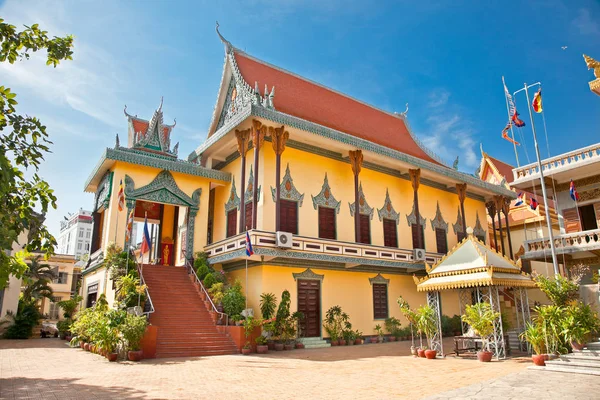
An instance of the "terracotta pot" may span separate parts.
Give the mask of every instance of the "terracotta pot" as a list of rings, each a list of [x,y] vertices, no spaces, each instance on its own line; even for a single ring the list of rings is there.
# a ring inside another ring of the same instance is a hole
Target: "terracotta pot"
[[[72,337],[70,336],[65,336],[65,340],[70,342],[72,339]]]
[[[491,362],[493,355],[493,353],[488,351],[478,351],[477,353],[477,357],[480,362]]]
[[[249,355],[251,352],[251,348],[242,348],[242,354],[245,355]]]
[[[257,353],[260,354],[264,354],[268,353],[269,347],[268,349],[268,345],[257,345]]]
[[[295,344],[295,348],[298,349],[304,349],[305,347],[304,343],[298,342]]]
[[[79,345],[81,349],[85,349],[84,348],[85,343],[82,341],[78,343],[80,344]]]
[[[284,350],[293,350],[294,348],[294,344],[285,344],[284,346]]]
[[[437,354],[437,351],[435,350],[425,350],[424,353],[426,358],[429,359],[435,359]]]
[[[571,344],[572,348],[579,351],[583,350],[585,346],[585,343],[581,343],[573,342],[572,340]]]
[[[331,340],[330,344],[332,345],[330,346],[338,346],[339,342],[338,340]]]
[[[139,361],[141,360],[143,356],[143,351],[141,350],[137,350],[139,351],[128,351],[128,359],[131,361]]]
[[[118,353],[108,353],[106,356],[109,362],[116,362],[118,358]]]
[[[339,345],[342,346],[346,345],[346,340],[342,339],[339,340]]]
[[[90,351],[90,344],[88,343],[84,343],[84,346],[83,347],[85,351]]]
[[[371,343],[378,343],[378,337],[371,337],[370,339]]]
[[[284,348],[284,344],[282,343],[275,343],[274,345],[274,349],[277,351],[282,351]]]
[[[275,350],[275,342],[273,341],[269,341],[267,342],[268,350]]]
[[[418,350],[417,348],[417,353],[418,357],[424,358],[426,357],[425,354],[425,350],[420,348]]]
[[[354,343],[355,345],[359,345],[362,344],[362,339],[355,339]]]
[[[545,356],[544,354],[538,355],[539,354],[534,354],[533,356],[532,354],[532,359],[533,363],[537,366],[545,366]]]
[[[396,337],[392,336],[390,336],[389,339],[390,342],[394,342],[396,341]]]
[[[350,345],[354,345],[354,341],[352,340],[350,340],[345,344]]]

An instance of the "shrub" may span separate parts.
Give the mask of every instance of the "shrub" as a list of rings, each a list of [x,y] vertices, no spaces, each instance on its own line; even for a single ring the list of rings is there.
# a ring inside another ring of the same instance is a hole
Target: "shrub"
[[[64,335],[65,334],[68,332],[69,332],[71,325],[73,322],[70,318],[67,318],[67,319],[57,322],[57,328],[60,334]]]
[[[207,264],[202,264],[196,269],[196,273],[198,277],[202,282],[208,274],[211,273],[211,272]]]
[[[289,291],[284,290],[281,296],[281,301],[277,310],[276,317],[275,325],[276,329],[278,335],[281,335],[285,322],[290,315],[290,295]]]
[[[140,285],[140,280],[135,276],[131,274],[119,277],[116,283],[116,300],[118,301],[121,308],[133,307],[145,301],[146,297],[145,293],[146,285]]]
[[[140,344],[143,337],[145,333],[147,324],[145,315],[138,317],[131,314],[127,314],[124,324],[121,327],[121,331],[124,338],[127,344],[127,349],[130,351],[136,351],[140,349]]]
[[[4,334],[5,339],[26,339],[31,337],[33,328],[37,325],[41,316],[35,304],[20,300],[18,306],[18,310],[14,318],[13,324],[9,326]]]
[[[465,311],[465,315],[462,316],[462,320],[471,326],[474,331],[480,336],[483,342],[483,347],[489,352],[489,343],[488,338],[494,331],[494,321],[500,317],[500,313],[493,310],[490,304],[491,303],[483,302],[472,305],[467,305]]]
[[[215,282],[212,286],[208,291],[209,294],[215,305],[220,304],[221,304],[224,296],[224,284],[220,282]]]
[[[260,304],[260,308],[263,319],[268,319],[272,318],[275,312],[277,305],[277,300],[276,296],[272,293],[262,293],[260,297],[261,297]]]
[[[68,300],[65,300],[58,302],[58,306],[62,309],[64,313],[64,317],[68,319],[72,318],[76,311],[79,304],[82,300],[83,299],[81,296],[75,295],[76,296]]]
[[[239,280],[236,280],[234,284],[224,292],[222,303],[223,305],[223,310],[227,315],[231,316],[240,315],[245,308],[246,300],[242,290],[242,286]]]
[[[203,284],[206,290],[210,289],[217,281],[213,273],[209,273],[211,274],[206,275],[203,281]]]
[[[397,338],[401,336],[401,332],[400,329],[401,323],[397,318],[393,317],[390,317],[385,320],[384,324],[386,329],[388,333]]]
[[[565,306],[572,301],[576,301],[579,297],[579,286],[578,281],[566,278],[560,275],[556,275],[554,279],[541,275],[537,274],[533,277],[539,289],[544,292],[550,301],[557,306]]]

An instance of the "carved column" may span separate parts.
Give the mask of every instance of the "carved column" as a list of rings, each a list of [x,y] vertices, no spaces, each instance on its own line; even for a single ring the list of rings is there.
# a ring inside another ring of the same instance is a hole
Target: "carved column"
[[[362,168],[363,160],[363,156],[362,151],[358,149],[354,151],[349,151],[349,157],[354,177],[354,190],[355,206],[354,210],[355,228],[355,240],[358,244],[361,242],[360,225],[360,209],[359,186],[359,174]]]
[[[503,197],[504,202],[503,207],[503,212],[505,216],[506,220],[506,228],[507,238],[509,250],[510,259],[512,260],[513,258],[513,251],[511,239],[510,229],[509,214],[510,204],[510,200]]]
[[[186,247],[185,251],[186,259],[193,262],[194,231],[195,227],[195,219],[199,208],[191,207],[190,206],[188,214],[188,223],[186,237]]]
[[[289,132],[285,131],[283,125],[279,128],[274,128],[270,126],[268,130],[272,140],[272,145],[276,155],[276,225],[276,231],[280,231],[280,184],[281,154],[284,152],[286,143],[289,138]],[[255,191],[257,190],[255,187]]]
[[[252,123],[252,138],[254,150],[254,171],[253,194],[253,199],[252,224],[251,228],[254,229],[257,227],[257,208],[258,198],[259,162],[259,152],[264,140],[264,138],[266,131],[266,127],[262,125],[261,121],[253,120]]]
[[[496,232],[495,218],[496,214],[496,208],[494,200],[486,203],[486,206],[488,213],[492,219],[494,245],[497,251],[498,250],[498,246]]]
[[[467,233],[466,229],[467,229],[465,213],[464,208],[464,203],[466,196],[466,194],[467,184],[465,183],[461,184],[456,184],[456,188],[458,195],[460,204],[461,214],[461,218],[463,230],[463,233],[466,238]]]
[[[503,241],[502,224],[501,219],[502,217],[501,212],[503,208],[504,204],[504,198],[501,196],[494,196],[494,200],[498,218],[500,240],[502,252],[503,257],[505,254],[505,247]]]
[[[239,222],[239,233],[243,233],[246,229],[245,224],[245,180],[246,158],[246,153],[247,153],[251,129],[241,130],[235,130],[235,135],[237,140],[238,150],[241,157],[241,200]]]
[[[424,248],[424,243],[422,243],[422,229],[420,221],[420,217],[418,197],[418,191],[420,183],[420,169],[409,169],[409,173],[413,190],[413,198],[416,220],[417,236],[417,240],[418,248]]]

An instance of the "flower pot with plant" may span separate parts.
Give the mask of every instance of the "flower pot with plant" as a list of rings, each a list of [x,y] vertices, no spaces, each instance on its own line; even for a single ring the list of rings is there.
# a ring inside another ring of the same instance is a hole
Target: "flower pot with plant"
[[[402,332],[400,327],[401,323],[397,318],[393,317],[390,317],[385,320],[384,324],[386,331],[390,334],[389,339],[390,341],[394,341],[398,340],[401,336]]]
[[[397,300],[397,303],[403,315],[409,323],[409,328],[411,340],[411,346],[410,351],[413,356],[417,356],[417,351],[415,346],[414,335],[414,329],[416,326],[416,322],[417,316],[415,311],[411,309],[407,301],[400,296]],[[422,344],[422,339],[420,334],[421,346]]]
[[[580,301],[576,301],[568,305],[565,310],[565,314],[562,323],[562,333],[566,342],[570,343],[573,349],[582,351],[586,343],[591,337],[592,332],[596,332],[600,331],[600,325],[598,319],[591,306]]]
[[[361,331],[357,330],[355,331],[354,332],[355,339],[354,343],[355,345],[359,345],[363,343],[363,334]]]
[[[144,336],[146,330],[147,324],[145,316],[136,316],[128,313],[125,318],[124,322],[121,326],[121,333],[126,343],[126,347],[128,351],[128,359],[131,361],[139,361],[142,359],[143,353],[141,349],[141,341]]]
[[[247,355],[251,354],[252,350],[251,345],[249,341],[247,341],[242,349],[242,353],[243,355]]]
[[[329,335],[332,346],[337,346],[341,337],[342,333],[342,329],[344,320],[348,320],[347,314],[343,313],[341,307],[336,305],[328,309],[326,313],[323,326],[327,334]]]
[[[265,336],[261,335],[255,339],[257,352],[259,354],[267,354],[269,349],[267,343],[267,339]]]
[[[483,302],[472,305],[467,305],[465,309],[465,315],[461,316],[462,321],[468,324],[473,330],[477,334],[481,337],[483,349],[477,353],[478,360],[482,362],[490,362],[493,355],[489,348],[489,339],[494,331],[494,322],[500,318],[500,313],[493,310],[489,302]]]
[[[545,350],[546,342],[544,334],[542,328],[539,324],[533,324],[528,322],[524,331],[521,333],[520,338],[528,342],[531,346],[535,354],[532,355],[532,360],[535,365],[540,366],[545,366]]]
[[[435,312],[432,307],[428,306],[421,306],[416,312],[416,317],[417,327],[418,331],[426,336],[427,343],[427,347],[421,346],[423,351],[422,353],[426,358],[431,359],[435,359],[437,352],[436,350],[432,349],[432,340],[434,336],[438,329],[435,316]],[[421,353],[418,354],[421,356]]]
[[[381,325],[377,324],[374,329],[377,335],[377,342],[382,343],[383,343],[384,339],[384,333],[383,329]]]

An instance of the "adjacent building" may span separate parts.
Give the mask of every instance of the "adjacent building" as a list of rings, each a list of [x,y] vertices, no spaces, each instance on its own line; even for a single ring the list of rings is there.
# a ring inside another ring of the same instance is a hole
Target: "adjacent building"
[[[58,245],[57,250],[57,254],[72,255],[78,260],[84,256],[89,254],[91,241],[92,229],[92,216],[90,211],[86,211],[80,208],[78,212],[65,216],[63,221],[61,221],[60,232],[57,241]]]
[[[46,320],[57,321],[63,319],[63,312],[58,305],[59,301],[67,300],[77,293],[77,284],[81,276],[81,268],[74,255],[55,254],[46,260],[40,260],[40,264],[46,264],[53,268],[56,277],[49,285],[53,290],[52,299],[42,298],[40,302],[40,311]]]

